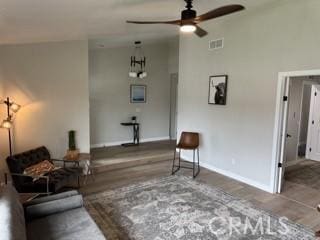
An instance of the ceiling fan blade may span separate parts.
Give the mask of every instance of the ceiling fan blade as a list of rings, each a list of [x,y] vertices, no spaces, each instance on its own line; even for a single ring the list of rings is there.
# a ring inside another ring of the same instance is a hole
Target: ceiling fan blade
[[[171,21],[126,21],[127,23],[138,24],[168,24],[177,25],[181,25],[181,20],[175,20]]]
[[[244,10],[245,8],[244,6],[240,5],[228,5],[224,6],[208,12],[202,15],[198,16],[193,20],[197,23],[216,18],[230,14],[240,11]]]
[[[196,31],[194,33],[199,37],[203,37],[207,35],[208,33],[208,32],[198,26],[196,26]]]

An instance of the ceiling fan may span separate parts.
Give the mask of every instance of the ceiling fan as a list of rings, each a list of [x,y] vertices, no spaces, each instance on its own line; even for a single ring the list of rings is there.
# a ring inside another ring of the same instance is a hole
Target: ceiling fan
[[[226,15],[236,12],[244,10],[245,8],[244,6],[235,4],[233,5],[226,5],[210,11],[204,14],[197,16],[197,12],[193,8],[193,0],[184,0],[186,3],[186,9],[181,12],[181,20],[163,21],[127,21],[127,23],[140,24],[167,24],[180,26],[180,31],[190,33],[194,32],[197,36],[202,37],[207,36],[208,32],[198,26],[199,23]]]

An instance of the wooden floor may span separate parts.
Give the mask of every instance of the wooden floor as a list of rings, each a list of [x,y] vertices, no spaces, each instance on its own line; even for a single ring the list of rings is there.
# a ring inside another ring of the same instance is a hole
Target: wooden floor
[[[233,196],[248,200],[256,206],[267,211],[279,216],[285,216],[295,222],[306,226],[314,230],[320,230],[320,214],[316,210],[316,206],[320,201],[320,195],[313,192],[309,192],[304,188],[300,186],[294,186],[290,183],[285,185],[285,189],[283,194],[270,194],[245,184],[208,170],[203,168],[196,180],[221,189]],[[95,176],[95,181],[89,179],[87,185],[82,187],[80,191],[85,195],[92,193],[125,186],[129,184],[162,176],[167,176],[171,174],[171,161],[164,161],[155,163],[101,173]],[[181,169],[178,174],[186,175],[190,176],[191,171],[186,169]]]
[[[125,168],[134,166],[147,164],[161,161],[171,159],[173,158],[175,143],[175,141],[167,140],[165,141],[160,141],[143,143],[139,144],[141,145],[128,147],[118,146],[107,147],[92,149],[91,154],[92,159],[91,164],[95,171],[96,172],[100,172],[113,170],[121,168]]]

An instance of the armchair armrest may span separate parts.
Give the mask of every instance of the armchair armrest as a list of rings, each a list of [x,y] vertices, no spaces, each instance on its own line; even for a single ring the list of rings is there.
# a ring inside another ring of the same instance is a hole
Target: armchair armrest
[[[75,160],[69,160],[55,159],[49,159],[54,162],[59,162],[63,163],[63,167],[67,166],[66,165],[66,163],[72,163],[78,167],[80,167],[79,161]]]
[[[77,163],[80,161],[74,160],[70,160],[56,159],[50,159],[51,161],[64,162],[70,162]]]
[[[39,179],[46,179],[46,189],[47,189],[46,193],[48,194],[50,193],[49,190],[49,180],[50,180],[49,176],[37,176],[36,178]],[[24,177],[35,179],[35,178],[36,177],[27,174],[13,173],[11,173],[11,176]]]
[[[11,176],[16,176],[25,177],[29,177],[33,179],[36,178],[34,176],[26,174],[12,173],[11,172]],[[37,176],[37,178],[40,178],[49,179],[49,176]]]

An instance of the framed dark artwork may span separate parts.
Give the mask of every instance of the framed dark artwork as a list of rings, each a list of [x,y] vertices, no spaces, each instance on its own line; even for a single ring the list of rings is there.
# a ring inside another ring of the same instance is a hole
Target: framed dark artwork
[[[220,105],[226,105],[227,95],[228,75],[219,75],[215,76],[210,76],[209,81],[209,91],[208,102],[209,104]]]
[[[146,85],[136,85],[132,84],[131,86],[130,84],[130,102],[133,103],[146,103]]]

